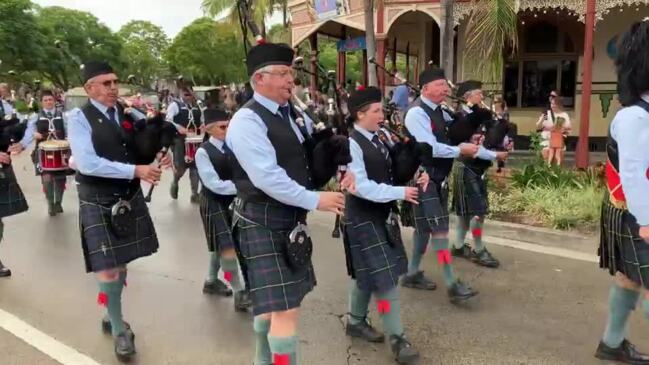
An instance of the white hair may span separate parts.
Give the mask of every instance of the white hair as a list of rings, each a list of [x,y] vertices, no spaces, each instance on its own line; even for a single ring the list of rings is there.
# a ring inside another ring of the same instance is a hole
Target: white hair
[[[270,72],[273,65],[267,65],[255,71],[251,77],[250,78],[250,84],[253,90],[255,90],[256,85],[255,76],[256,75],[260,73],[265,73]]]

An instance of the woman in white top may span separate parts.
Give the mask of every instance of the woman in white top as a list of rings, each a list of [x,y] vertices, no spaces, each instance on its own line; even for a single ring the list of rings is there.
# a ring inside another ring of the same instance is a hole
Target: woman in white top
[[[555,128],[559,128],[560,133],[565,137],[570,134],[571,128],[571,122],[568,113],[563,110],[563,105],[560,97],[553,93],[550,97],[550,108],[541,115],[537,123],[537,128],[541,129],[541,142],[543,158],[550,164],[556,159],[557,164],[561,167],[566,148],[564,143],[559,147],[555,144],[551,145],[551,138],[552,132]],[[557,125],[558,120],[560,125],[562,126]]]

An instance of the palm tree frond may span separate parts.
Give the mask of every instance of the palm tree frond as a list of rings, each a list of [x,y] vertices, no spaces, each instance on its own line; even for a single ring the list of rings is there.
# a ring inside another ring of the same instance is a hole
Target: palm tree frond
[[[203,0],[201,5],[201,9],[204,13],[206,15],[211,17],[215,17],[219,15],[224,11],[229,9],[233,9],[236,5],[236,0]]]

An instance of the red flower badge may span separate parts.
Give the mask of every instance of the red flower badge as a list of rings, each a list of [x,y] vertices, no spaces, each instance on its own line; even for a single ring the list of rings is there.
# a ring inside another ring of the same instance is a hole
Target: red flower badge
[[[129,131],[133,130],[133,126],[132,123],[127,120],[124,120],[121,124],[122,128],[123,128],[128,131]]]

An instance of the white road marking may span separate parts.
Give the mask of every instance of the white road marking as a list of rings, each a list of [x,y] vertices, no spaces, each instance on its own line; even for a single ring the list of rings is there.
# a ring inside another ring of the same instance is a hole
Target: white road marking
[[[8,312],[0,309],[0,328],[4,329],[54,360],[64,365],[100,365],[98,362],[70,347],[58,341],[52,337],[42,332]]]
[[[597,263],[599,262],[598,256],[578,251],[555,247],[536,244],[502,238],[488,236],[484,236],[483,239],[489,243],[492,243],[497,245],[519,249],[527,251],[551,255],[566,258],[583,261]]]

